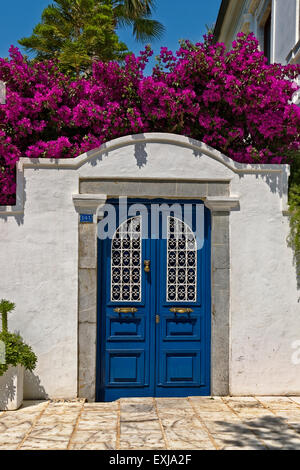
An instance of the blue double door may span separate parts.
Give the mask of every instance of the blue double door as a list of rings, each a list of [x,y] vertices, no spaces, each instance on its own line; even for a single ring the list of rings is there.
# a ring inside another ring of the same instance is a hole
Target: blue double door
[[[161,211],[154,231],[150,202],[142,201],[147,209],[147,215],[140,213],[120,220],[117,201],[110,201],[115,205],[117,216],[116,229],[112,237],[105,240],[98,239],[98,312],[97,392],[96,397],[98,401],[110,401],[123,397],[157,396],[161,397],[174,396],[210,395],[210,215],[208,210],[202,206],[202,214],[204,226],[203,242],[195,237],[194,229],[196,224],[196,205],[202,202],[184,201],[189,205],[190,211],[189,224],[170,210],[167,203]],[[156,232],[155,238],[146,237],[144,233]],[[131,206],[138,201],[129,202],[129,214]],[[177,202],[177,206],[183,207],[183,203]]]

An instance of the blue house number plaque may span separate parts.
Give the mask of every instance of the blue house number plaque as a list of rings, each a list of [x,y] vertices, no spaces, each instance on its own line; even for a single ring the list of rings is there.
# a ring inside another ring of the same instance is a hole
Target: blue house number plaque
[[[93,214],[80,214],[80,223],[93,223]]]

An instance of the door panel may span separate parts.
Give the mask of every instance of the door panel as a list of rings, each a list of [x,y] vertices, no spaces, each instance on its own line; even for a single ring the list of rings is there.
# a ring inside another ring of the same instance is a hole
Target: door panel
[[[159,396],[173,395],[178,396],[209,394],[209,351],[208,344],[209,338],[208,321],[209,317],[204,294],[208,276],[206,272],[207,262],[205,255],[207,248],[207,243],[199,250],[194,234],[196,221],[194,211],[190,226],[175,217],[168,216],[167,240],[159,239],[158,259],[163,260],[158,275],[159,288],[157,293],[160,322],[157,329],[157,336],[156,355],[158,363],[156,393]]]
[[[97,381],[97,401],[108,401],[127,396],[171,396],[208,395],[210,391],[210,247],[209,212],[205,211],[205,241],[202,249],[197,249],[197,242],[194,236],[195,224],[194,215],[190,226],[174,216],[168,216],[167,229],[167,238],[162,238],[161,227],[158,240],[141,239],[142,218],[138,216],[130,218],[121,224],[117,223],[118,228],[112,240],[98,240],[99,303]],[[149,201],[142,201],[150,208]],[[150,209],[148,223],[150,227]]]
[[[201,368],[200,359],[201,359],[199,350],[181,349],[179,353],[177,350],[169,349],[163,349],[159,371],[159,381],[158,386],[170,387],[174,388],[179,386],[189,387],[193,386],[197,387],[201,386],[200,374]]]
[[[141,387],[145,386],[145,357],[144,350],[131,350],[120,349],[112,350],[108,349],[107,354],[107,365],[106,369],[109,373],[109,380],[107,384],[108,386],[129,387]]]
[[[166,342],[169,341],[184,341],[182,340],[189,341],[193,340],[196,341],[200,341],[201,335],[201,318],[195,314],[191,314],[188,316],[179,314],[175,315],[172,313],[167,313],[161,317],[161,332],[162,340]]]
[[[108,325],[107,340],[110,341],[120,342],[141,341],[145,341],[145,316],[142,314],[129,315],[131,314],[122,315],[115,313],[107,317],[107,327]]]

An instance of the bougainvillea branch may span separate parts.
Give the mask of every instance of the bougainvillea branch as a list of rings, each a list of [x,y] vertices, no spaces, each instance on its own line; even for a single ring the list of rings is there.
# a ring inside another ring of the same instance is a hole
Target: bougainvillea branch
[[[226,52],[224,44],[214,44],[210,36],[202,43],[194,44],[184,40],[175,55],[166,48],[162,48],[158,63],[150,76],[144,76],[144,70],[152,51],[148,46],[138,57],[129,54],[124,65],[113,62],[98,62],[94,64],[91,76],[74,81],[60,73],[55,62],[29,64],[16,48],[10,47],[10,59],[0,59],[0,80],[6,83],[6,103],[0,105],[0,204],[13,204],[15,197],[15,165],[20,157],[37,158],[73,158],[114,138],[124,135],[155,131],[178,133],[198,139],[223,152],[236,161],[246,163],[285,163],[292,151],[300,148],[300,108],[291,102],[293,94],[298,90],[295,80],[300,72],[300,65],[267,64],[254,36],[239,34],[230,51]]]

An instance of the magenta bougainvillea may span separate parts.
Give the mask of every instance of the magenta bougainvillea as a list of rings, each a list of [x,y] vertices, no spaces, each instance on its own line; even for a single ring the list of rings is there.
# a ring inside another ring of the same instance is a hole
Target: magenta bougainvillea
[[[175,55],[166,48],[162,48],[158,64],[154,69],[151,76],[144,76],[145,66],[152,52],[148,46],[138,57],[129,54],[123,66],[115,62],[96,62],[90,75],[75,81],[59,72],[57,64],[53,62],[29,64],[16,48],[10,47],[10,59],[0,59],[0,79],[6,83],[7,89],[6,104],[0,105],[0,204],[13,204],[15,196],[15,165],[20,157],[37,158],[73,158],[114,138],[124,135],[156,131],[177,133],[198,139],[223,152],[236,161],[248,163],[282,163],[287,161],[287,155],[300,148],[300,108],[290,102],[296,90],[295,78],[300,74],[300,65],[268,65],[253,34],[247,37],[240,34],[228,53],[223,44],[214,44],[211,37],[195,45],[185,40]]]

